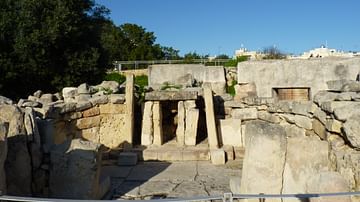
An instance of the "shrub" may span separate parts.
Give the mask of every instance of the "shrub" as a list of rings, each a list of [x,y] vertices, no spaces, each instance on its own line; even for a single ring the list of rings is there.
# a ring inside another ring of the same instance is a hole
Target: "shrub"
[[[126,76],[123,75],[115,72],[111,73],[110,73],[105,76],[104,80],[109,81],[115,81],[119,83],[120,84],[122,84],[125,80],[126,82]]]

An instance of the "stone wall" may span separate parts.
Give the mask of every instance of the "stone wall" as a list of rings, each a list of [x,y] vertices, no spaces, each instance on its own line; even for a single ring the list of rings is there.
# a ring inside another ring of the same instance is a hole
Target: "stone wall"
[[[360,70],[360,58],[328,58],[324,59],[298,60],[273,60],[251,61],[238,63],[238,84],[256,84],[257,97],[272,97],[272,88],[304,87],[308,87],[311,88],[311,97],[321,90],[328,90],[327,81],[332,80],[339,80],[343,79],[351,80],[355,80]]]
[[[220,134],[219,138],[223,145],[227,145],[245,147],[245,155],[243,168],[241,188],[235,192],[246,194],[271,193],[276,194],[285,193],[337,192],[360,191],[359,165],[360,157],[360,115],[360,82],[342,80],[326,82],[330,91],[320,91],[314,97],[313,101],[277,101],[273,98],[248,97],[237,101],[220,98],[224,102],[217,102],[216,109]],[[332,198],[333,201],[349,201],[345,198],[337,199]],[[359,200],[353,197],[353,201]]]
[[[149,80],[149,86],[155,90],[159,90],[166,83],[174,85],[181,85],[182,88],[196,86],[210,85],[216,94],[225,94],[225,86],[226,84],[224,67],[220,66],[206,66],[199,64],[167,64],[165,65],[153,65],[149,66],[148,70]]]

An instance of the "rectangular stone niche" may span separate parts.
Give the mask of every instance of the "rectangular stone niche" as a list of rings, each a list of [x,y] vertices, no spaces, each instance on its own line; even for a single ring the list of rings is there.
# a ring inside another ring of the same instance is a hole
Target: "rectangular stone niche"
[[[278,100],[300,101],[309,101],[311,98],[311,92],[309,87],[287,87],[285,88],[273,88],[272,93],[273,91],[273,97]]]

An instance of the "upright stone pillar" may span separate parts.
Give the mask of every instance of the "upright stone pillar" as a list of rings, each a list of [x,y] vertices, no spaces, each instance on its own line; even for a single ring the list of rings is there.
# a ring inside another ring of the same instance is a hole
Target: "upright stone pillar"
[[[153,121],[154,137],[153,144],[156,145],[162,145],[163,143],[163,139],[162,122],[162,112],[161,105],[159,101],[155,101],[153,105]]]
[[[218,139],[216,126],[214,108],[213,101],[213,97],[211,88],[207,87],[205,87],[204,90],[205,109],[206,115],[206,121],[208,137],[208,140],[210,148],[218,148]]]
[[[2,192],[2,194],[6,194],[6,179],[4,165],[7,155],[7,138],[8,128],[8,124],[4,123],[5,122],[0,122],[0,192]]]
[[[199,110],[194,108],[193,108],[186,110],[186,120],[185,139],[185,145],[194,146],[196,145],[196,139],[198,122],[199,114]]]
[[[183,101],[179,101],[178,104],[178,123],[176,131],[177,144],[181,146],[182,146],[186,143],[184,142],[185,140],[185,112],[184,103]]]
[[[124,144],[125,148],[132,147],[133,141],[134,121],[134,78],[133,74],[127,74],[126,77],[126,90],[125,94],[126,104],[126,116],[125,120],[126,126],[125,138],[126,144]]]
[[[143,117],[142,121],[141,140],[141,145],[147,146],[152,144],[153,142],[153,111],[152,113],[153,107],[153,103],[152,101],[149,101],[145,102]]]

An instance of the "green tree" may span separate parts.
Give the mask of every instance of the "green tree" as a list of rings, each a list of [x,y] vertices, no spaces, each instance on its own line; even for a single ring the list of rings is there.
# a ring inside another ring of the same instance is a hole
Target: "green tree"
[[[103,76],[105,72],[106,60],[103,53],[104,51],[100,43],[100,33],[99,24],[108,21],[106,17],[107,12],[105,8],[97,5],[91,0],[65,0],[59,1],[37,0],[2,0],[0,3],[0,80],[0,94],[14,98],[25,95],[38,89],[40,89],[50,92],[58,90],[64,86],[76,85],[85,82],[98,82]]]
[[[227,55],[225,54],[221,54],[217,56],[216,55],[216,59],[229,59],[231,58]]]
[[[271,46],[269,47],[267,47],[263,49],[262,53],[266,55],[262,58],[265,59],[285,59],[286,57],[286,53],[285,55],[282,51],[275,47]]]

